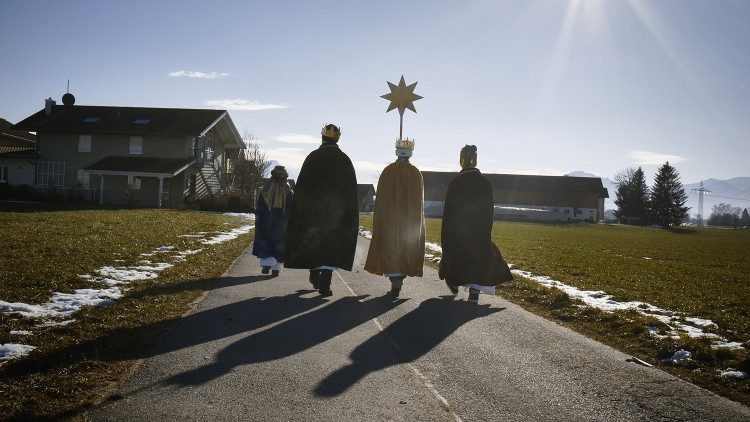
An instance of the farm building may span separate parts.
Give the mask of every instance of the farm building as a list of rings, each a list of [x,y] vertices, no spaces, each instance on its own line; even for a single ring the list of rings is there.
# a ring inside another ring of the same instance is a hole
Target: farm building
[[[67,198],[72,197],[109,204],[120,204],[178,207],[188,195],[197,198],[215,195],[224,191],[224,181],[232,166],[232,160],[245,145],[226,110],[97,106],[74,105],[73,95],[67,94],[63,98],[64,105],[58,105],[51,99],[46,99],[44,108],[15,125],[13,129],[37,132],[36,150],[37,156],[34,190]]]
[[[600,178],[501,174],[483,174],[492,185],[495,205],[494,215],[496,219],[562,222],[575,220],[598,221],[602,220],[604,215],[604,199],[608,197],[608,192],[603,186]],[[458,173],[452,172],[436,172],[426,171],[422,172],[424,183],[424,199],[425,215],[433,217],[442,216],[445,193],[449,182]]]
[[[374,208],[375,196],[376,192],[373,184],[358,184],[358,204],[360,212],[372,212]]]
[[[0,118],[0,183],[14,185],[32,185],[34,182],[34,173],[35,169],[33,161],[35,157],[35,149],[36,137],[32,134],[26,131],[13,129],[11,123],[4,119]]]

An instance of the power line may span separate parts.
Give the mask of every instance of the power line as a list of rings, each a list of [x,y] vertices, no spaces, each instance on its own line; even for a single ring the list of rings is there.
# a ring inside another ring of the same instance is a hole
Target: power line
[[[716,195],[710,194],[705,194],[706,196],[717,197],[717,198],[730,199],[743,201],[750,202],[750,199],[744,198],[729,197]]]

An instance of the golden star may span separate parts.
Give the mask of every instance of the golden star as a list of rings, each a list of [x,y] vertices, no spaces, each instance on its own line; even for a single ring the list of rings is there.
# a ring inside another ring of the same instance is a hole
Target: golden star
[[[389,94],[382,95],[381,97],[390,101],[390,104],[387,110],[387,112],[397,108],[403,117],[404,110],[407,108],[416,113],[413,102],[424,98],[414,93],[417,82],[407,86],[402,74],[399,84],[397,85],[390,82],[387,82],[391,91]]]

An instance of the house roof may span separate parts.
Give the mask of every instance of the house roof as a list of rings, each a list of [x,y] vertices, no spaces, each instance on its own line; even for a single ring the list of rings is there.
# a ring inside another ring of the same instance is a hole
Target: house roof
[[[358,197],[360,202],[364,202],[363,201],[368,198],[365,197],[369,194],[370,190],[372,190],[372,195],[376,194],[375,193],[375,189],[373,184],[359,184],[357,185],[358,193]]]
[[[108,174],[131,174],[154,175],[175,175],[179,173],[195,161],[194,159],[172,158],[140,157],[124,156],[108,156],[90,165],[84,169],[93,173]]]
[[[20,143],[33,145],[36,140],[36,136],[24,130],[14,129],[10,129],[13,125],[8,121],[0,117],[0,138],[3,138]]]
[[[33,157],[35,154],[35,148],[32,146],[10,146],[0,145],[0,157]]]
[[[51,116],[47,117],[43,109],[35,113],[13,126],[14,129],[19,129],[38,132],[108,133],[126,133],[172,135],[200,136],[224,116],[229,114],[224,110],[169,108],[125,107],[113,106],[97,106],[75,105],[71,106],[55,105]]]
[[[595,207],[599,198],[608,198],[608,192],[603,186],[600,178],[559,176],[519,175],[509,174],[484,174],[492,186],[494,200],[497,204],[562,206],[577,207]],[[424,199],[430,201],[443,201],[448,184],[452,178],[459,173],[453,172],[438,172],[422,171],[424,183]]]

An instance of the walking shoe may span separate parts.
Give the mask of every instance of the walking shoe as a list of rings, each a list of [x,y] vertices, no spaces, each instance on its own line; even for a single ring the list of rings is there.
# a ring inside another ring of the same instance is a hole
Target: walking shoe
[[[328,297],[333,295],[332,291],[329,289],[321,289],[320,288],[319,293],[322,297]]]
[[[399,296],[400,292],[401,289],[393,288],[388,292],[388,296],[389,295],[395,298],[396,298]]]
[[[469,288],[469,294],[468,301],[476,303],[478,303],[479,299],[479,295],[480,291],[476,289],[472,288]]]
[[[454,296],[458,294],[458,287],[450,285],[446,280],[446,285]]]
[[[278,270],[274,270],[270,272],[273,277],[277,277],[280,273],[280,271]]]
[[[270,270],[270,266],[262,266],[261,273],[265,275],[266,274],[268,274]]]

